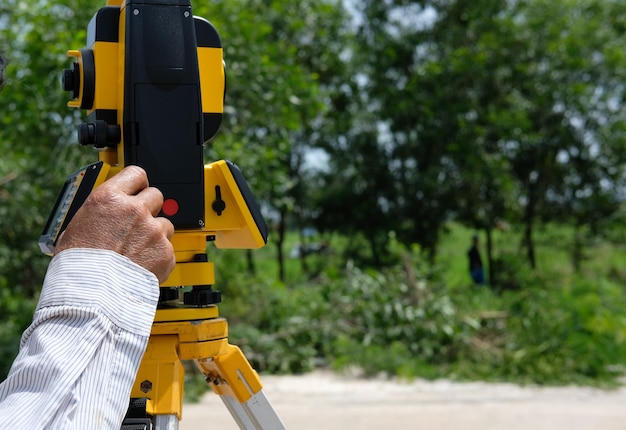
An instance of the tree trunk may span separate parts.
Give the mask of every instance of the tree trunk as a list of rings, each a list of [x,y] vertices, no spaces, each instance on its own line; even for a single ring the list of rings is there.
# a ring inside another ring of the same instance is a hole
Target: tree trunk
[[[524,218],[524,223],[525,225],[523,242],[526,249],[528,261],[531,267],[535,270],[536,264],[533,237],[533,226],[535,211],[535,189],[531,183],[528,187],[528,201],[525,209]]]
[[[572,264],[575,272],[579,272],[581,270],[581,266],[583,258],[583,243],[581,230],[579,225],[577,223],[574,228],[574,233],[572,249]]]
[[[494,278],[493,252],[493,248],[492,229],[490,225],[485,228],[486,238],[486,249],[488,269],[488,276],[487,283],[489,286]]]
[[[528,261],[533,269],[535,269],[536,265],[534,245],[533,238],[533,224],[532,219],[527,219],[525,223],[524,239],[524,243],[526,248]]]
[[[307,254],[308,254],[307,240],[303,233],[303,228],[300,224],[299,233],[300,248],[299,251],[299,257],[301,265],[301,269],[303,274],[308,274]]]
[[[253,255],[252,250],[247,250],[246,254],[247,262],[247,268],[248,272],[252,275],[255,275],[255,267]]]
[[[285,282],[285,271],[284,262],[283,247],[285,235],[285,213],[281,209],[278,222],[277,231],[277,239],[276,243],[277,249],[278,271],[279,280],[282,282]]]
[[[370,247],[372,254],[373,263],[376,267],[380,267],[381,265],[381,260],[379,251],[377,243],[375,237],[375,235],[369,235],[369,239]]]

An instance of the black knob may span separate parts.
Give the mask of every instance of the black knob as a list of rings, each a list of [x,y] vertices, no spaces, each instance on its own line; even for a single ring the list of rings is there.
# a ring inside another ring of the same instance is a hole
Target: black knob
[[[92,144],[95,144],[95,125],[92,123],[81,123],[78,128],[78,138],[79,144],[84,146]]]
[[[186,292],[183,295],[183,302],[185,305],[198,306],[200,307],[220,303],[221,301],[221,291],[212,290],[211,286],[205,285],[200,286],[193,286],[192,291]]]
[[[64,69],[62,77],[62,86],[64,91],[71,91],[73,99],[79,98],[80,86],[80,72],[78,63],[73,63],[70,69]]]
[[[114,147],[121,141],[121,131],[118,125],[109,126],[104,120],[97,120],[91,123],[83,123],[79,125],[78,136],[79,144],[84,145],[92,145],[96,148]]]
[[[178,300],[179,298],[179,289],[174,287],[169,287],[171,288],[160,288],[159,291],[160,295],[159,296],[159,304],[162,304],[169,301]]]

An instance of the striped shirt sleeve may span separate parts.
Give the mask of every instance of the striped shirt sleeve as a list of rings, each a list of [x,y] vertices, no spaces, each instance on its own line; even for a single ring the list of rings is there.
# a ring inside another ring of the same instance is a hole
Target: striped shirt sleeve
[[[20,429],[49,429],[120,428],[120,424],[128,405],[130,391],[148,340],[158,300],[159,289],[156,276],[122,256],[111,251],[90,249],[68,249],[55,256],[49,265],[39,302],[31,325],[23,334],[19,353],[6,379],[0,386],[0,422],[3,428]]]

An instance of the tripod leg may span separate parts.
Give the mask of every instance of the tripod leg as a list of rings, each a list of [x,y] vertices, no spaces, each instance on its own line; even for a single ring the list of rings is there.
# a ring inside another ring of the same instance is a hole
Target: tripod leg
[[[131,398],[140,398],[145,397],[149,399],[146,406],[147,413],[159,420],[166,422],[175,421],[171,417],[175,418],[176,423],[181,419],[184,381],[184,371],[182,363],[178,355],[178,347],[179,343],[177,335],[153,335],[150,339],[136,378],[131,391]],[[177,430],[178,426],[174,427],[170,425],[166,427],[157,427],[157,429]]]
[[[248,430],[281,430],[286,428],[272,407],[262,390],[260,379],[239,348],[233,345],[228,345],[227,353],[208,358],[195,360],[196,364],[206,377],[215,392],[220,396],[241,429]]]
[[[246,430],[285,430],[284,425],[263,393],[259,377],[238,347],[229,344],[227,339],[228,327],[225,319],[218,317],[216,308],[184,308],[182,313],[161,312],[153,326],[149,342],[131,392],[131,398],[146,398],[145,411],[153,420],[155,430],[178,430],[178,423],[182,416],[182,399],[184,380],[184,372],[181,360],[193,360],[204,375],[207,381],[221,398],[240,428]]]
[[[262,429],[284,429],[285,427],[276,414],[264,393],[260,390],[257,394],[253,395],[251,399],[244,403],[239,403],[235,398],[225,394],[220,396],[223,402],[241,429],[251,430]]]
[[[179,430],[179,421],[177,415],[156,415],[154,418],[154,430]]]
[[[234,418],[240,429],[253,430],[257,428],[255,424],[251,420],[247,413],[240,403],[235,399],[227,395],[219,395],[231,415]]]

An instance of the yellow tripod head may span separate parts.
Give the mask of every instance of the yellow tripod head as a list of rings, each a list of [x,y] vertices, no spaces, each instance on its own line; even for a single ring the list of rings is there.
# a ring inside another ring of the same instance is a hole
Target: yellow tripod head
[[[171,220],[175,227],[173,242],[177,261],[176,267],[162,287],[199,286],[213,284],[213,267],[206,257],[206,241],[213,241],[218,248],[254,249],[266,245],[267,227],[252,193],[238,167],[224,159],[204,166],[202,145],[217,134],[222,118],[225,89],[225,77],[221,39],[218,32],[207,20],[193,16],[189,0],[111,0],[93,16],[88,26],[87,47],[67,52],[74,62],[63,74],[63,88],[73,94],[68,106],[87,110],[87,121],[79,126],[79,143],[94,146],[98,151],[100,161],[75,172],[68,178],[40,240],[42,251],[52,253],[57,238],[91,190],[127,165],[137,164],[146,170],[151,186],[157,187],[165,196],[161,215]]]

